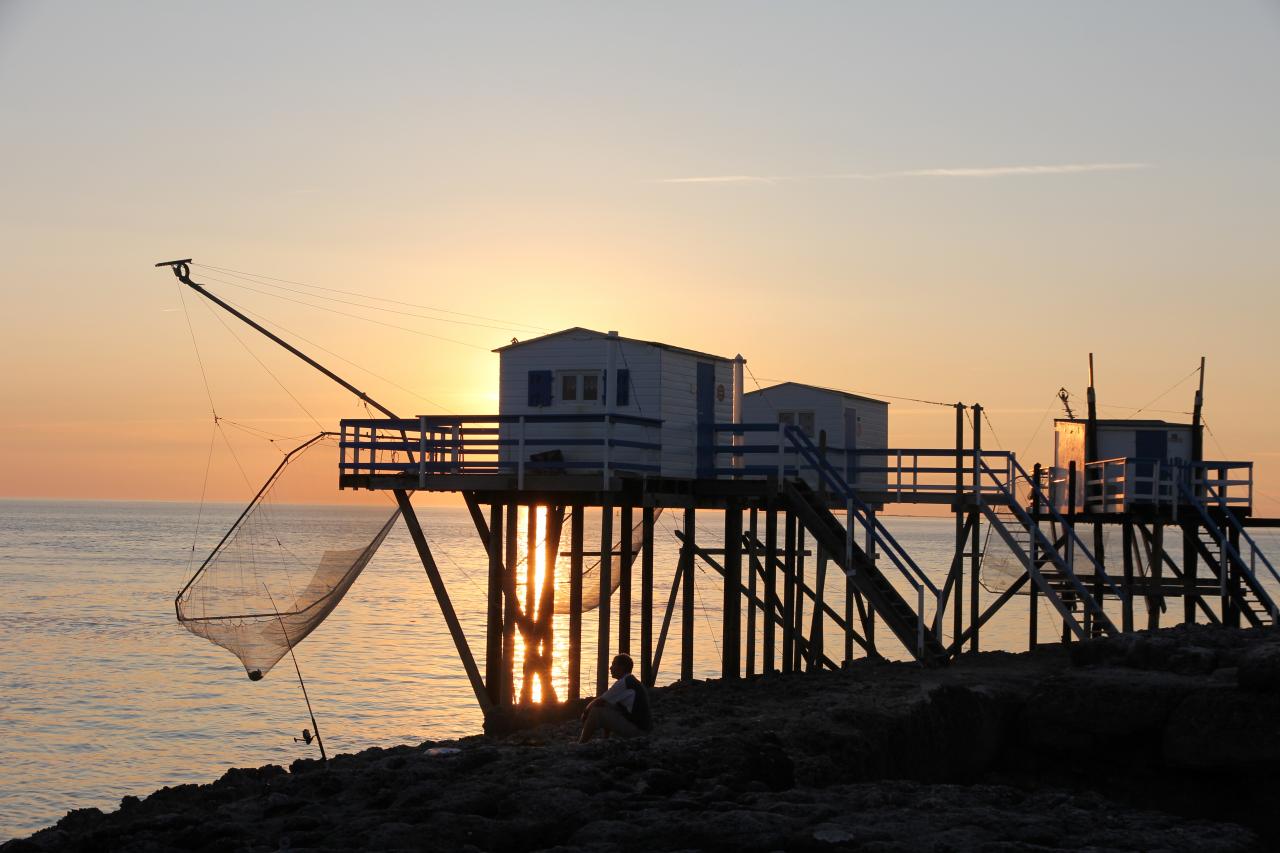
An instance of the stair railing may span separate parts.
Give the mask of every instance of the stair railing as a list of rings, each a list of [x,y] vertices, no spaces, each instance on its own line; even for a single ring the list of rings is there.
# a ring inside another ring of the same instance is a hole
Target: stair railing
[[[854,521],[866,530],[872,540],[886,555],[916,593],[917,625],[917,646],[920,656],[924,651],[925,619],[925,589],[931,592],[936,600],[940,594],[939,590],[886,528],[875,517],[870,509],[849,486],[841,474],[823,455],[804,431],[796,425],[784,425],[783,433],[831,492],[845,500],[846,512],[845,532],[846,536],[845,570],[853,574],[852,558]]]
[[[1201,521],[1219,546],[1221,554],[1235,561],[1250,577],[1254,591],[1268,608],[1274,624],[1280,624],[1280,607],[1257,579],[1255,561],[1259,557],[1273,579],[1280,585],[1280,575],[1233,513],[1224,509],[1223,516],[1231,527],[1249,543],[1253,560],[1246,561],[1223,530],[1212,518],[1205,503],[1187,483],[1186,476],[1177,479],[1179,490],[1184,500],[1194,507]],[[1225,595],[1226,572],[1220,570],[1220,580]]]
[[[1128,599],[1114,582],[1068,522],[1046,498],[1038,485],[1017,461],[1013,459],[1011,467],[1015,474],[1024,479],[1039,503],[1047,508],[1052,516],[1059,524],[1075,549],[1082,553],[1121,602]],[[1057,550],[1035,521],[1017,502],[1016,497],[1001,485],[1011,509],[1020,522],[1036,538],[1047,555],[1057,555]],[[1053,561],[1060,570],[1065,570],[1069,580],[1085,598],[1082,599],[1092,603],[1104,620],[1109,621],[1102,609],[1088,592],[1074,571],[1074,567],[1059,556],[1054,556]],[[979,459],[977,464],[994,480],[998,482],[997,474]]]

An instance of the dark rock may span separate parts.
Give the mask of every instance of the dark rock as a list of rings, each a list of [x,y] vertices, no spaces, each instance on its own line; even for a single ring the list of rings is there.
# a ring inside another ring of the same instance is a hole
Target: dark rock
[[[1239,686],[1247,690],[1270,692],[1280,692],[1280,643],[1269,643],[1251,649],[1240,657],[1238,665],[1237,675]]]

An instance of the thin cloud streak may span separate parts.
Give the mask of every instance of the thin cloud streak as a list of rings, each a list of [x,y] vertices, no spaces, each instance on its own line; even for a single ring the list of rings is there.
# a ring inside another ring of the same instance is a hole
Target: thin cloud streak
[[[1154,168],[1153,164],[1138,162],[1116,162],[1112,163],[1089,163],[956,168],[932,168],[870,173],[839,173],[804,175],[723,175],[683,177],[659,179],[657,183],[674,184],[770,184],[786,182],[836,180],[869,181],[899,178],[939,177],[980,178],[1037,175],[1055,175],[1100,172],[1144,170]]]

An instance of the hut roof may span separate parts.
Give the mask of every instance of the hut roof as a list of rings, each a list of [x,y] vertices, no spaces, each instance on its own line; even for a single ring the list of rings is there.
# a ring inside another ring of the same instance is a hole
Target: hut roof
[[[771,390],[787,387],[799,388],[837,395],[846,398],[881,404],[888,406],[888,402],[859,394],[805,383],[786,381],[747,393],[747,396],[766,393]]]
[[[493,352],[500,353],[516,348],[546,341],[550,339],[575,333],[582,337],[596,337],[604,340],[610,337],[607,333],[581,327],[572,327],[570,328],[522,341],[518,340],[493,350]],[[732,361],[731,358],[655,341],[634,338],[622,336],[616,336],[616,340],[652,346],[697,357],[723,361]]]

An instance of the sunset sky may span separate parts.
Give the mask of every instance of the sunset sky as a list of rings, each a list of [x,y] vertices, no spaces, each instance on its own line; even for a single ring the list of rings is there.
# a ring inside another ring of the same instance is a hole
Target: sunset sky
[[[401,414],[495,411],[498,345],[575,324],[730,355],[741,351],[761,384],[790,379],[862,392],[987,405],[997,446],[1048,463],[1060,385],[1084,399],[1089,351],[1096,354],[1102,415],[1187,418],[1199,356],[1208,356],[1206,455],[1258,462],[1258,512],[1280,514],[1280,22],[1276,2],[651,4],[56,3],[0,1],[0,472],[0,496],[197,500],[212,439],[209,498],[244,500],[280,456],[254,432],[301,437],[361,411],[352,398],[249,331],[226,322],[275,378],[190,293],[185,303],[218,414],[233,422],[217,432],[175,278],[151,264],[176,257],[276,278],[277,289],[205,267],[192,272],[213,290],[278,323],[300,344]],[[894,399],[890,443],[945,446],[953,439],[950,410]],[[366,300],[289,281],[398,301],[371,311]]]

